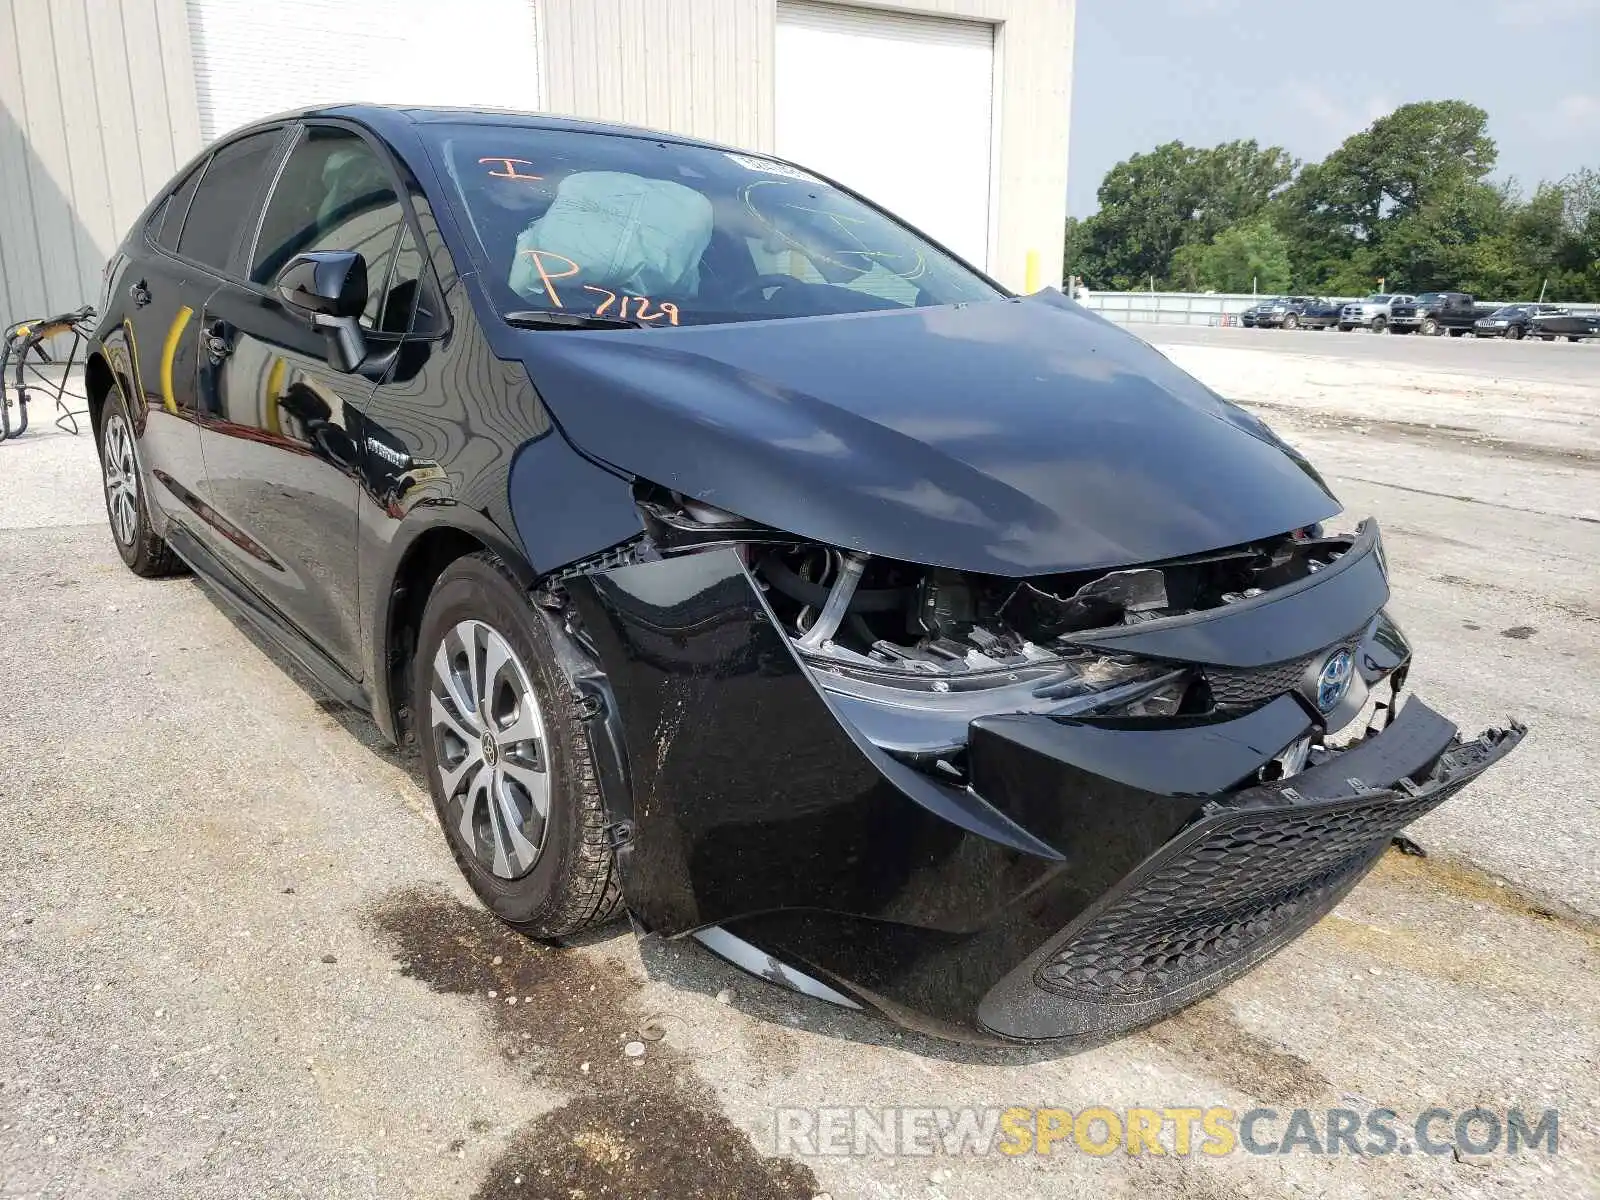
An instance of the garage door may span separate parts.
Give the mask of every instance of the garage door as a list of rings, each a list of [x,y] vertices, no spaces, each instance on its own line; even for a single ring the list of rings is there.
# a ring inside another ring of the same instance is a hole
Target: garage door
[[[987,265],[990,232],[991,148],[994,61],[992,25],[936,18],[903,16],[833,5],[789,2],[779,4],[776,45],[775,146],[777,153],[842,182],[893,211],[977,265]]]
[[[454,5],[428,0],[189,0],[189,18],[202,134],[208,141],[250,120],[295,107],[342,101],[503,107],[535,110],[540,103],[534,0],[472,0],[470,21]]]

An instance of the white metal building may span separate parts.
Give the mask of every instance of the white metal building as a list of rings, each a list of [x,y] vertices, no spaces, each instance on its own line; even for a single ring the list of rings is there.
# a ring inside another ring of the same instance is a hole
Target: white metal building
[[[148,199],[202,144],[249,120],[298,105],[351,100],[506,107],[576,114],[681,132],[789,157],[879,200],[1016,289],[1058,282],[1064,223],[1074,0],[426,0],[0,0],[0,323],[94,301],[104,260]]]

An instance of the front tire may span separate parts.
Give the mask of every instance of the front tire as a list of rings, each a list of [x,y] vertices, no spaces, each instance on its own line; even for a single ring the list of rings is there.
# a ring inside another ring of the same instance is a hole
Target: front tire
[[[556,939],[611,920],[621,909],[620,886],[586,731],[575,714],[573,690],[558,667],[548,628],[500,559],[486,552],[456,560],[439,578],[424,610],[413,668],[412,705],[424,767],[435,807],[453,856],[474,892],[496,916],[528,936]]]
[[[1299,325],[1299,317],[1294,313],[1288,313],[1283,319],[1282,324],[1282,328],[1286,330],[1291,330],[1296,329]]]
[[[1373,334],[1381,334],[1385,332],[1388,326],[1388,319],[1380,315],[1374,318],[1370,327]]]
[[[132,420],[120,391],[114,389],[105,406],[99,433],[104,498],[113,539],[124,562],[135,574],[148,578],[168,576],[182,571],[181,564],[164,539],[154,532],[139,463]]]
[[[1510,340],[1520,340],[1525,336],[1525,332],[1523,328],[1517,325],[1512,325],[1507,329],[1506,337]]]
[[[1436,321],[1431,318],[1424,318],[1420,324],[1419,331],[1423,336],[1436,336],[1440,332],[1440,328]]]

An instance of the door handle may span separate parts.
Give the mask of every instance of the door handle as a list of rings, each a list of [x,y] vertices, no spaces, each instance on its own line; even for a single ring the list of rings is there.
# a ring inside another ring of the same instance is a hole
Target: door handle
[[[141,279],[131,284],[128,290],[129,295],[136,307],[143,307],[151,302],[152,296],[148,288],[146,281]]]
[[[220,361],[232,354],[232,347],[226,336],[226,328],[222,322],[218,321],[213,323],[207,330],[203,339],[204,347],[208,356],[214,361]]]

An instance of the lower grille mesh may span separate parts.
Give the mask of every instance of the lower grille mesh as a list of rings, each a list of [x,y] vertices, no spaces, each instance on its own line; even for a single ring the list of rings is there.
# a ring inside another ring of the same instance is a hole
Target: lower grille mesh
[[[1463,784],[1457,783],[1409,800],[1364,798],[1298,811],[1294,809],[1242,810],[1236,818],[1213,827],[1199,840],[1147,865],[1140,877],[1035,972],[1036,984],[1047,991],[1084,1000],[1136,1001],[1164,994],[1240,960],[1317,919],[1370,865],[1397,831],[1450,796]]]

